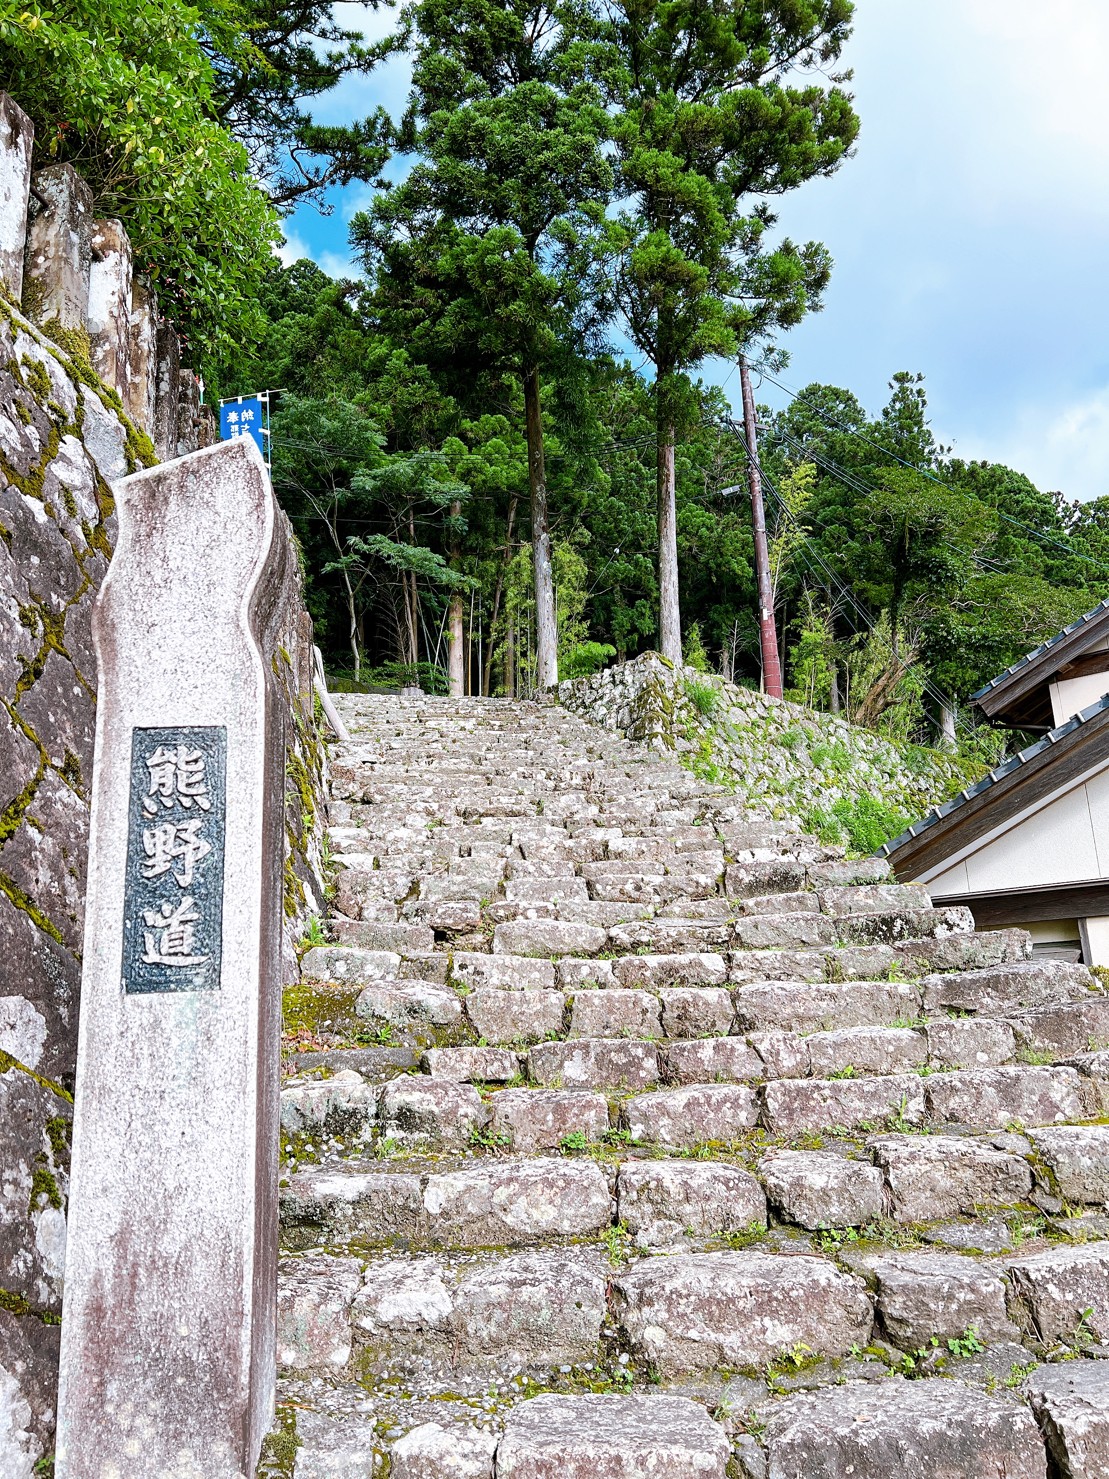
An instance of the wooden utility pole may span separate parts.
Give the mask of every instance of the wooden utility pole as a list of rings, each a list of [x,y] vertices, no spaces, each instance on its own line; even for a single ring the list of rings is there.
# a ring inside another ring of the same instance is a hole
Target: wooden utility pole
[[[749,483],[750,487],[759,606],[759,623],[764,689],[771,697],[782,698],[783,689],[774,613],[764,506],[757,450],[755,407],[746,357],[740,357],[740,367]]]

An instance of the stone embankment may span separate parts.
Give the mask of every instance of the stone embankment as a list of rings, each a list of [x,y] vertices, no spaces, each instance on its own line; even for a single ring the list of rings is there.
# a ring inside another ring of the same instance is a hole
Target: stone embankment
[[[830,840],[847,842],[884,824],[891,829],[879,842],[980,776],[983,770],[937,750],[900,744],[837,717],[787,702],[691,669],[676,669],[657,654],[649,653],[630,662],[559,686],[559,700],[567,709],[609,729],[669,753],[700,778],[723,783],[776,818],[800,818],[806,827]]]
[[[975,932],[966,910],[932,908],[923,890],[893,884],[883,863],[854,860],[681,768],[670,758],[555,708],[496,701],[349,697],[340,701],[353,739],[334,756],[334,911],[303,957],[303,982],[286,993],[279,1422],[261,1472],[315,1479],[366,1473],[405,1479],[780,1479],[981,1479],[1071,1479],[1109,1472],[1109,997],[1084,967],[1034,959],[1023,931]]]

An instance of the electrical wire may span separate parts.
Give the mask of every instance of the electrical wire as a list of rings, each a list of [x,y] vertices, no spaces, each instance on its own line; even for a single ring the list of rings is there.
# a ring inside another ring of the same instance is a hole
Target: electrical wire
[[[855,613],[864,628],[884,644],[891,656],[897,657],[892,641],[884,636],[875,624],[873,617],[850,589],[846,587],[818,550],[810,549],[807,542],[799,547],[814,574],[822,574],[829,587],[834,590],[846,607]],[[723,426],[739,440],[744,452],[759,472],[764,484],[769,490],[780,512],[801,532],[807,532],[776,486],[757,456],[752,457],[743,431],[734,422],[726,421]],[[950,699],[925,675],[923,683],[924,690],[941,709],[953,709]],[[975,726],[954,708],[955,722],[962,725],[966,733],[973,733]]]
[[[806,403],[810,410],[829,425],[867,444],[903,467],[951,491],[951,485],[931,471],[910,462],[865,433],[847,425],[816,406]],[[1103,577],[1109,578],[1109,570],[1098,560],[1077,550],[1055,537],[997,508],[998,517],[1039,539],[1060,549],[1077,560],[1096,566]],[[765,379],[796,400],[801,396],[802,392],[791,389],[771,374],[764,365],[759,365],[758,369]]]

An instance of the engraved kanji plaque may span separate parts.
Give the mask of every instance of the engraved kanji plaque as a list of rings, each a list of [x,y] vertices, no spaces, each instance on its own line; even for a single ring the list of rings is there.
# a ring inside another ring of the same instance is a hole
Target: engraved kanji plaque
[[[132,735],[125,891],[122,984],[125,993],[217,990],[220,982],[226,818],[226,728],[214,726],[134,729]]]

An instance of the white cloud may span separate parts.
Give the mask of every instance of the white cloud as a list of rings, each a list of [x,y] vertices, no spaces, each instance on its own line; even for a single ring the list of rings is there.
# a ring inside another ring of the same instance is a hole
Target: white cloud
[[[1027,406],[1021,411],[1009,432],[990,438],[980,451],[968,446],[963,455],[991,458],[1024,472],[1042,490],[1062,490],[1067,497],[1086,501],[1109,493],[1109,384],[1051,412],[1040,406]]]
[[[310,258],[314,255],[305,241],[295,230],[287,229],[283,232],[285,238],[281,245],[276,248],[276,254],[284,267],[289,267],[302,258]]]
[[[360,279],[364,276],[361,267],[349,256],[335,251],[323,250],[316,254],[314,258],[323,271],[332,277],[337,278]]]

